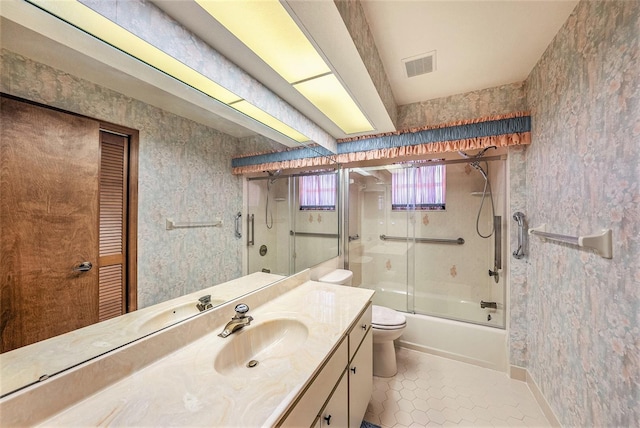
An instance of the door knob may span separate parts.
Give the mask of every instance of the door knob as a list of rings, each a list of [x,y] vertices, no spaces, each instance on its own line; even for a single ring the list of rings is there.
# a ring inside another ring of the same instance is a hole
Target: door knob
[[[72,269],[76,272],[87,272],[91,270],[93,266],[91,262],[85,261],[87,262],[81,262]]]

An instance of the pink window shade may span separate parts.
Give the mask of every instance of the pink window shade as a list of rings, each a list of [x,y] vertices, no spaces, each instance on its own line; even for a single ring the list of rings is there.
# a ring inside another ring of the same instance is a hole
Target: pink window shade
[[[301,176],[298,181],[299,189],[300,210],[335,210],[336,202],[336,174],[324,174],[326,175],[306,176]]]
[[[436,165],[434,166],[425,166],[414,168],[408,168],[392,171],[392,210],[445,210],[446,176],[446,165]]]

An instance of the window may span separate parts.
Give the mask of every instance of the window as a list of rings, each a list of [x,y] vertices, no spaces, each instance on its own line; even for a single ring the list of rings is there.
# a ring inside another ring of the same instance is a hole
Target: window
[[[446,165],[435,165],[433,166],[422,166],[415,168],[408,168],[392,171],[392,185],[391,189],[392,199],[392,210],[445,210],[446,172]]]
[[[300,210],[325,210],[330,211],[335,210],[336,202],[336,174],[323,174],[321,175],[301,176],[298,181],[299,189],[299,198]]]

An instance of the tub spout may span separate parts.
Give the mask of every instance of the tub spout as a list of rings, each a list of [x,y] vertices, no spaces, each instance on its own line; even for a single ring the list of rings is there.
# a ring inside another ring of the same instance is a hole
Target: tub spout
[[[482,301],[480,302],[480,306],[482,309],[486,308],[497,309],[497,303],[495,302],[488,302]]]

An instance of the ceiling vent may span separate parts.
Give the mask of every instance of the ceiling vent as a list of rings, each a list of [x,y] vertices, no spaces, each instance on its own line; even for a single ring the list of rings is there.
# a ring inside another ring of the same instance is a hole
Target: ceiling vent
[[[408,78],[433,72],[436,68],[436,51],[432,51],[427,53],[416,56],[409,58],[403,59],[402,61],[405,67],[405,71]]]

